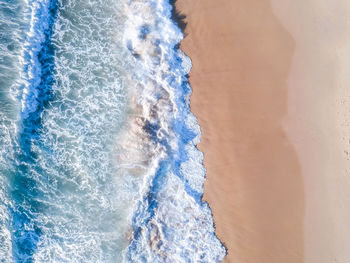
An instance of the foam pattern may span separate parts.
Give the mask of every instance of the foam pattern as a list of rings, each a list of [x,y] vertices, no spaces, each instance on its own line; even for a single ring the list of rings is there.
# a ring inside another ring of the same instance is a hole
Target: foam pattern
[[[205,175],[205,170],[202,165],[203,155],[197,149],[195,145],[199,142],[200,131],[195,118],[190,111],[189,104],[189,98],[191,90],[186,77],[191,67],[190,59],[181,51],[176,48],[184,35],[171,19],[171,5],[166,1],[155,0],[153,1],[126,1],[126,8],[127,24],[123,41],[135,59],[134,79],[136,83],[135,102],[141,109],[144,126],[149,138],[154,141],[155,147],[164,155],[154,154],[158,159],[156,171],[154,176],[149,177],[148,187],[139,203],[133,219],[133,239],[128,249],[127,260],[131,262],[217,262],[225,256],[225,249],[215,235],[211,213],[208,205],[201,200]]]
[[[0,262],[195,262],[218,262],[225,256],[225,249],[215,235],[211,211],[202,199],[205,170],[202,163],[204,155],[195,147],[200,138],[200,129],[189,107],[191,88],[186,77],[191,67],[191,60],[177,47],[184,35],[171,19],[171,6],[167,0],[15,0],[0,3],[0,23],[7,33],[0,38],[0,147]]]

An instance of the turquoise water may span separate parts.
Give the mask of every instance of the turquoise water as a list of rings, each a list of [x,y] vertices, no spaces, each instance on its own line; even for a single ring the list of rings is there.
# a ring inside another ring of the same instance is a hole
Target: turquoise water
[[[189,108],[190,89],[186,76],[191,66],[190,60],[175,47],[183,37],[181,32],[170,18],[171,6],[167,1],[67,0],[44,0],[10,1],[0,0],[0,77],[0,262],[218,262],[225,254],[225,249],[215,236],[210,208],[201,199],[205,174],[202,164],[202,154],[195,147],[199,140],[200,130]]]

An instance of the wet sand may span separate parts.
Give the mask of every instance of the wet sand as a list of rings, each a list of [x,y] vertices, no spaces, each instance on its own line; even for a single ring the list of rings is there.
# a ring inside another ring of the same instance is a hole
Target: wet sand
[[[204,198],[212,208],[218,236],[227,247],[228,254],[224,262],[251,263],[297,263],[301,262],[320,263],[344,263],[350,261],[350,163],[349,159],[350,145],[350,41],[350,9],[345,0],[328,1],[276,0],[177,0],[176,5],[179,12],[187,17],[186,37],[180,47],[191,57],[193,64],[189,79],[193,89],[191,109],[198,118],[202,131],[202,139],[199,147],[204,153],[204,163],[207,169]]]

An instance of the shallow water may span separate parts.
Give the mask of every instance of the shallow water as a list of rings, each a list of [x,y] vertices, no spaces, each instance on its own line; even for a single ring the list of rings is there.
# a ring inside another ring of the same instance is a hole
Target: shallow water
[[[190,60],[176,48],[183,35],[170,18],[171,6],[167,1],[65,0],[46,0],[0,1],[1,51],[0,64],[1,83],[0,90],[0,173],[0,262],[218,262],[226,252],[215,236],[210,208],[201,201],[205,171],[202,165],[202,155],[194,145],[199,142],[200,130],[189,108],[190,88],[186,76],[191,66]]]

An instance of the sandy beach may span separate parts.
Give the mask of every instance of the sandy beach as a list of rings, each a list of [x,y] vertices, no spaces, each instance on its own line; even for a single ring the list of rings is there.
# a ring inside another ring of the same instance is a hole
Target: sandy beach
[[[191,108],[198,119],[202,130],[202,139],[199,147],[204,153],[204,161],[207,171],[204,199],[208,202],[213,212],[217,235],[229,250],[225,262],[246,263],[347,263],[350,258],[350,104],[350,4],[345,0],[326,1],[276,0],[178,0],[175,5],[179,13],[186,16],[186,36],[180,46],[192,60],[193,64],[189,79],[193,89]]]

